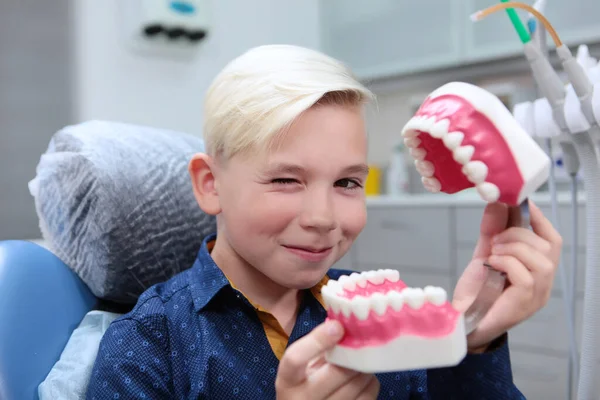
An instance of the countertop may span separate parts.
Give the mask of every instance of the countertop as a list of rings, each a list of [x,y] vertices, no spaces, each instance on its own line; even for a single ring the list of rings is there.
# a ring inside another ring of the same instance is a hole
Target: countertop
[[[409,207],[448,206],[454,206],[458,207],[465,206],[483,206],[486,204],[475,191],[468,190],[451,195],[443,193],[429,194],[409,194],[397,196],[390,196],[386,195],[378,196],[367,196],[367,207],[374,207],[403,206]],[[530,197],[538,206],[551,206],[551,197],[549,192],[539,192]],[[570,205],[572,201],[570,192],[559,192],[557,197],[559,205]],[[585,193],[581,191],[577,194],[578,198],[578,204],[582,205],[585,204]]]

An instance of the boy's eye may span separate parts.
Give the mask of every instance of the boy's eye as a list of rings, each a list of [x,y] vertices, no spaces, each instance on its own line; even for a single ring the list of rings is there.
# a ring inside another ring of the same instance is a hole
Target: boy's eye
[[[336,180],[335,186],[341,187],[347,189],[356,189],[361,187],[360,182],[354,179],[344,178],[346,179],[341,179],[337,181]]]
[[[292,184],[297,182],[297,180],[296,179],[286,178],[277,178],[275,179],[274,179],[270,182],[277,184]]]

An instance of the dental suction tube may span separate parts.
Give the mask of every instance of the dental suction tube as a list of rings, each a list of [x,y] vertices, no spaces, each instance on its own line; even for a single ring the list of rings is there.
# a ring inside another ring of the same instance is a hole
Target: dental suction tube
[[[593,109],[594,88],[584,70],[573,58],[568,48],[562,44],[556,32],[543,15],[526,4],[514,2],[504,2],[474,14],[473,19],[478,20],[500,9],[519,8],[524,9],[535,15],[538,20],[542,22],[556,45],[558,54],[572,86],[566,89],[551,65],[538,48],[529,41],[524,41],[524,51],[538,86],[550,104],[555,122],[563,132],[568,131],[583,170],[586,195],[587,230],[586,261],[586,269],[582,347],[577,395],[579,400],[600,399],[597,377],[600,339],[600,293],[598,289],[600,282],[600,168],[598,164],[598,150],[595,145],[592,135],[600,136],[600,132]],[[575,96],[567,90],[574,89]]]

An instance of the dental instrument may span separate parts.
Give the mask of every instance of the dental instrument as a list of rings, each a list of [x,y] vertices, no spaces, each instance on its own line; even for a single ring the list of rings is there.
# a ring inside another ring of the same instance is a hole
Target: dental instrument
[[[563,44],[552,26],[542,14],[526,4],[514,2],[506,2],[488,8],[475,14],[473,19],[478,20],[500,9],[521,8],[531,12],[542,23],[551,35],[556,46],[556,50],[570,83],[566,88],[548,61],[534,44],[524,41],[524,51],[533,73],[533,75],[552,110],[553,122],[563,131],[569,133],[583,169],[584,185],[586,192],[587,234],[586,259],[586,273],[582,346],[577,393],[578,399],[596,399],[600,397],[595,372],[598,368],[598,346],[600,335],[600,310],[597,306],[600,296],[597,291],[600,275],[600,219],[600,188],[598,184],[600,180],[600,167],[598,163],[598,138],[600,134],[598,123],[600,112],[600,95],[590,80],[583,67],[573,57],[568,47]]]
[[[567,273],[562,251],[559,260],[559,272],[563,295],[563,305],[565,309],[565,317],[567,321],[567,329],[569,353],[567,370],[566,400],[571,399],[574,385],[577,380],[579,353],[575,336],[576,290],[576,280],[578,265],[578,213],[577,182],[580,165],[574,146],[568,135],[554,129],[542,126],[535,127],[551,116],[551,110],[545,108],[548,104],[545,98],[536,100],[536,107],[533,107],[531,102],[517,104],[514,108],[515,116],[530,134],[543,139],[547,154],[553,161],[551,168],[548,184],[551,202],[551,220],[556,229],[560,232],[561,228],[558,213],[558,203],[552,137],[556,137],[563,154],[562,158],[563,164],[570,178],[570,186],[572,199],[571,208],[572,241],[571,262],[570,268]],[[544,24],[538,24],[535,16],[529,11],[527,19],[527,25],[532,41],[540,50],[543,57],[548,58],[548,47],[546,37],[546,30]],[[513,16],[511,20],[516,31],[520,32],[520,21],[513,9],[507,9],[507,13]],[[533,5],[533,9],[543,14],[547,3],[546,0],[537,0]],[[538,97],[542,95],[540,88],[536,85]]]

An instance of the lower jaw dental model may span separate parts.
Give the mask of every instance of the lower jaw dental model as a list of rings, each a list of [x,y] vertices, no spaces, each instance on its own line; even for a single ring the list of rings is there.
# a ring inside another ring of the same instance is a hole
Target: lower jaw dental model
[[[352,274],[335,280],[330,280],[322,289],[323,298],[328,310],[328,319],[336,319],[344,326],[345,334],[341,341],[326,355],[327,361],[343,367],[367,373],[375,373],[457,365],[466,355],[466,336],[462,314],[455,310],[447,300],[446,291],[441,287],[409,288],[400,278],[397,270],[380,270]]]
[[[474,330],[504,286],[505,275],[484,263],[490,272],[474,304],[462,314],[448,302],[446,291],[440,287],[411,288],[399,279],[399,272],[392,270],[384,270],[356,273],[330,281],[321,289],[329,318],[340,321],[345,330],[345,336],[325,357],[331,363],[361,372],[372,373],[447,367],[458,365],[467,353],[467,335]],[[452,194],[474,187],[485,202],[491,203],[500,202],[527,212],[527,198],[544,184],[549,177],[551,161],[547,155],[516,121],[511,113],[495,95],[474,85],[461,82],[452,82],[438,88],[430,94],[402,131],[405,143],[409,148],[425,188],[430,192]]]

